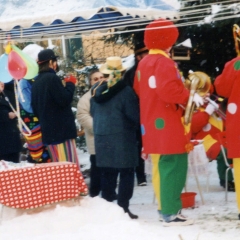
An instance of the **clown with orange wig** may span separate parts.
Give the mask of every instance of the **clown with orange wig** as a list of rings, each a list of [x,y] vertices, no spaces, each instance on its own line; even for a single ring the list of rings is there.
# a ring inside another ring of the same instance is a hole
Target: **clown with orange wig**
[[[182,205],[180,196],[186,181],[188,158],[187,149],[190,139],[182,122],[183,109],[179,105],[186,105],[190,94],[182,82],[180,73],[175,62],[170,57],[170,52],[171,48],[176,41],[179,35],[177,27],[171,21],[160,19],[152,22],[146,27],[144,35],[144,42],[150,53],[142,59],[138,66],[134,82],[134,89],[139,97],[140,103],[140,112],[143,147],[143,153],[152,155],[154,170],[153,178],[158,182],[153,183],[157,200],[159,205],[158,209],[165,226],[176,226],[189,225],[193,224],[193,220],[188,219],[181,214]],[[203,104],[203,100],[196,92],[193,97],[193,101],[198,106]]]

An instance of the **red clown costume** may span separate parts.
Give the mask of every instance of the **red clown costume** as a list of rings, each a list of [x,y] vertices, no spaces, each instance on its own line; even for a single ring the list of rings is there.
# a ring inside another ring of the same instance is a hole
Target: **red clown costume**
[[[190,141],[185,135],[184,128],[181,119],[184,110],[177,104],[186,104],[189,97],[189,91],[184,86],[181,80],[181,76],[176,64],[173,60],[171,60],[167,53],[158,49],[150,44],[150,54],[143,59],[137,71],[137,78],[134,82],[134,88],[138,96],[140,96],[141,118],[141,125],[143,145],[143,152],[148,153],[155,154],[159,153],[164,154],[177,154],[186,152],[185,145]],[[145,38],[145,45],[149,42],[148,38]],[[163,29],[167,33],[170,29]],[[171,37],[173,38],[176,36],[172,34]],[[177,28],[173,29],[177,32]],[[166,48],[164,45],[162,49]],[[143,79],[147,81],[141,81]]]
[[[160,177],[160,182],[158,185],[160,189],[158,200],[160,201],[159,206],[160,213],[164,221],[164,226],[188,225],[193,224],[192,220],[184,218],[180,213],[182,206],[180,198],[181,193],[185,184],[187,171],[187,154],[186,147],[190,140],[186,133],[181,118],[184,110],[178,104],[185,105],[189,97],[189,91],[184,87],[180,73],[175,62],[170,57],[169,51],[178,38],[178,30],[174,24],[168,20],[159,19],[152,22],[146,27],[144,35],[144,42],[149,51],[149,55],[145,56],[140,62],[137,69],[134,82],[134,89],[139,97],[140,105],[140,115],[143,145],[143,153],[158,155],[158,169]],[[199,94],[195,100],[199,100]]]
[[[225,163],[218,138],[218,134],[224,130],[224,120],[219,116],[215,112],[216,108],[210,103],[204,108],[200,108],[195,112],[193,114],[191,123],[191,127],[192,139],[203,140],[203,145],[206,152],[207,157],[211,160],[217,160],[217,168],[221,187],[226,187],[225,177],[226,178],[225,174],[227,167]],[[228,186],[227,184],[228,191],[235,191],[235,187],[234,187],[232,171],[229,171],[228,178]]]
[[[215,80],[214,85],[216,90],[219,95],[223,97],[228,98],[228,102],[226,116],[226,129],[227,153],[229,158],[233,158],[234,175],[237,200],[238,208],[240,214],[240,126],[239,122],[240,116],[240,96],[239,92],[240,86],[240,57],[238,56],[225,64],[224,68],[221,74]]]
[[[239,123],[240,115],[240,100],[239,92],[240,86],[240,57],[237,57],[226,64],[223,71],[221,75],[217,77],[214,83],[216,90],[219,95],[223,97],[228,98],[228,103],[226,117],[226,135],[227,141],[228,157],[233,158],[240,157],[240,127]]]
[[[192,123],[191,127],[192,133],[192,138],[195,139],[200,140],[198,139],[204,140],[203,143],[206,153],[209,159],[214,160],[215,160],[220,151],[220,144],[217,139],[217,134],[223,131],[223,123],[222,119],[218,119],[216,116],[212,116],[207,113],[204,109],[198,109],[196,113],[195,111],[192,118]]]

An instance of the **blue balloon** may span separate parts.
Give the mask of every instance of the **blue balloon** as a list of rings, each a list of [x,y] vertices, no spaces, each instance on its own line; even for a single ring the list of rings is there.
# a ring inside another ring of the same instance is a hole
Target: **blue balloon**
[[[8,55],[4,53],[0,57],[0,82],[6,83],[11,81],[13,78],[10,74],[8,68]]]

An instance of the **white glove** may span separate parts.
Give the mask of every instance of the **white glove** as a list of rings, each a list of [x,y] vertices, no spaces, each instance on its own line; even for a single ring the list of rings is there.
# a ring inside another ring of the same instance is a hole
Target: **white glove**
[[[210,102],[205,109],[205,113],[206,112],[210,115],[214,114],[213,113],[216,109]]]
[[[203,98],[197,93],[194,93],[193,100],[193,101],[196,105],[198,108],[199,106],[204,104]]]
[[[205,100],[206,100],[214,106],[215,110],[219,109],[219,105],[214,101],[212,100],[208,97],[206,97]]]

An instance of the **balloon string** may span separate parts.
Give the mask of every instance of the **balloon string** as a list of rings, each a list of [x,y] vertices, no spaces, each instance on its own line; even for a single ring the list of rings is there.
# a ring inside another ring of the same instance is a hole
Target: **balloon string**
[[[17,110],[17,112],[14,108],[10,102],[8,98],[5,94],[6,93],[2,92],[4,94],[5,98],[5,99],[9,104],[12,110],[16,115],[18,118],[18,125],[20,130],[24,136],[31,136],[32,134],[31,130],[28,127],[21,118],[20,115],[20,111],[19,104],[17,96],[16,81],[18,80],[14,80],[14,89],[16,102]],[[22,126],[24,126],[24,127],[28,133],[23,132],[22,130]]]
[[[16,80],[17,89],[22,102],[25,102],[24,96],[23,96],[21,88],[20,88],[18,80]]]
[[[19,104],[17,93],[17,81],[15,78],[14,83],[14,88],[15,98],[17,111],[17,115],[21,116],[20,115]],[[22,125],[19,118],[18,119],[18,123],[20,131],[22,132]]]

